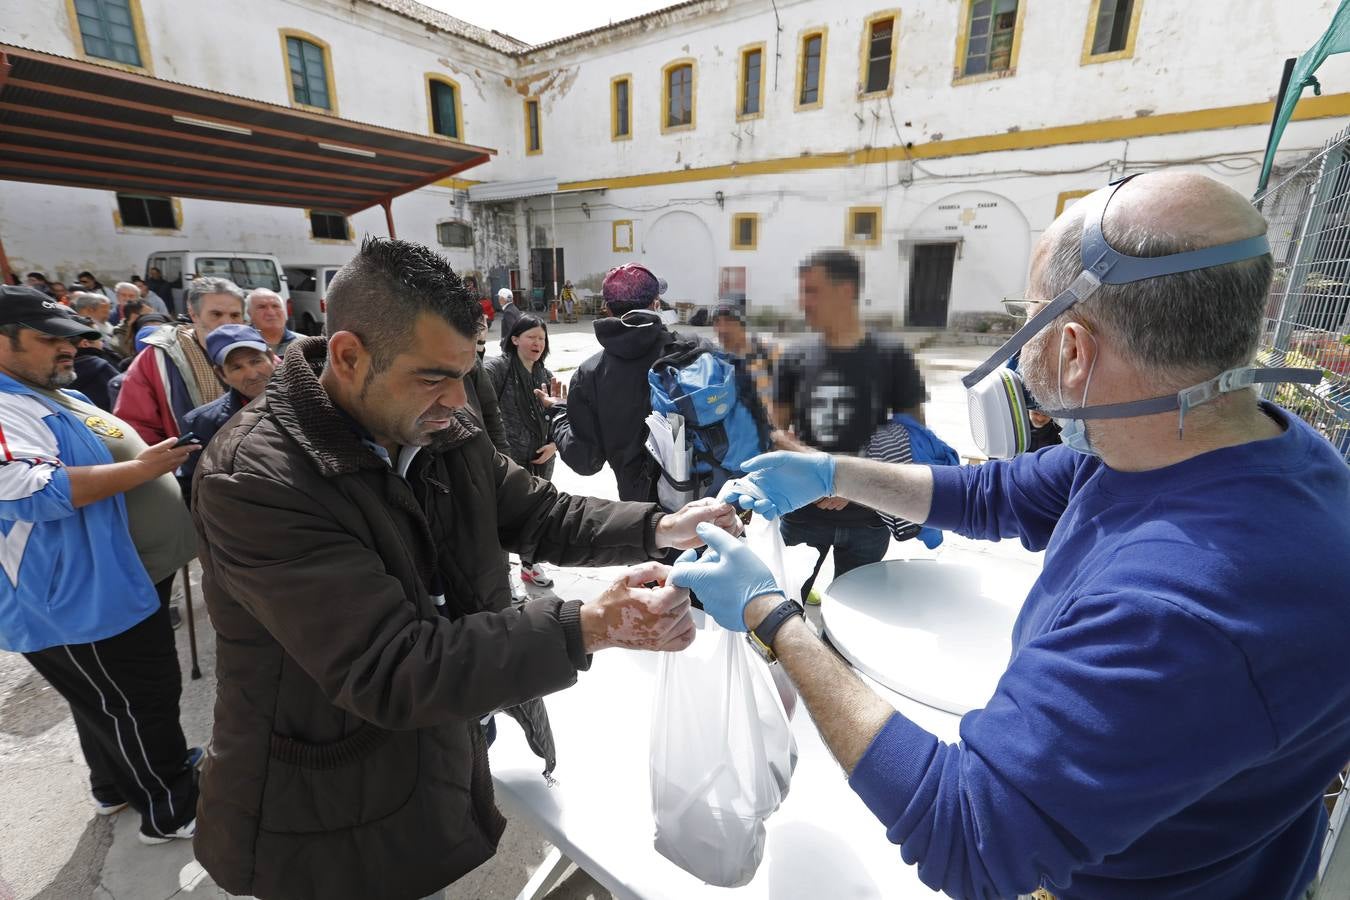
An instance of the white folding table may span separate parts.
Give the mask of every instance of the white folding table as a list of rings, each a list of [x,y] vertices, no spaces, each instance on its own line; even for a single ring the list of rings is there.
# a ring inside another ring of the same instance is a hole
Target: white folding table
[[[546,698],[557,745],[556,785],[549,786],[541,774],[542,762],[529,751],[514,720],[498,715],[499,735],[490,753],[498,799],[507,815],[525,818],[557,847],[521,897],[530,896],[569,858],[619,898],[693,898],[735,895],[746,898],[933,898],[933,891],[919,881],[916,869],[903,863],[898,847],[887,841],[883,827],[851,789],[800,703],[792,723],[800,754],[788,798],[768,821],[765,855],[753,882],[736,890],[708,886],[668,861],[654,849],[648,768],[651,713],[657,666],[655,655],[613,650],[600,653],[575,687]],[[848,596],[850,579],[865,591],[905,573],[903,568],[886,574],[887,567],[934,564],[926,561],[886,561],[837,579],[822,608],[826,623],[861,605],[890,621],[886,605],[869,605],[878,598]],[[864,678],[901,712],[945,742],[955,742],[960,717],[887,690],[863,674]],[[961,559],[950,571],[924,572],[928,593],[950,586],[969,588],[969,574],[962,566],[983,565],[983,560]],[[981,667],[987,681],[985,696],[991,693],[1002,665]],[[1025,590],[1020,581],[1007,578],[1009,591]],[[961,683],[968,696],[971,685],[967,679]]]

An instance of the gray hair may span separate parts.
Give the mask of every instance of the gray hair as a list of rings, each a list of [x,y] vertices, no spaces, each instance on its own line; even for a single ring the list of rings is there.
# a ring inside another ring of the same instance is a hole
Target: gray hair
[[[134,291],[139,297],[140,290],[138,286],[133,283],[123,281],[125,282],[118,282],[114,288],[114,292],[119,292],[124,289]]]
[[[270,297],[275,299],[282,303],[284,308],[285,303],[277,292],[267,288],[259,287],[252,290],[248,293],[245,302],[247,310],[251,310],[251,306],[254,299],[261,296]]]
[[[106,296],[100,293],[86,292],[81,291],[73,294],[71,298],[72,307],[77,311],[93,308],[105,303],[110,302]]]
[[[1090,297],[1071,308],[1065,316],[1078,317],[1114,338],[1125,354],[1153,384],[1164,389],[1179,389],[1250,362],[1256,352],[1273,271],[1273,257],[1266,255],[1210,268],[1152,278],[1124,285],[1103,285]],[[1080,245],[1083,231],[1082,212],[1065,223],[1041,276],[1047,300],[1066,290],[1083,269]],[[1106,235],[1112,247],[1123,253],[1141,257],[1155,257],[1197,249],[1199,244],[1135,225]]]
[[[204,296],[214,294],[227,294],[236,298],[239,302],[242,310],[245,304],[245,294],[237,285],[228,279],[215,277],[199,277],[190,282],[185,295],[188,308],[193,312],[200,311],[201,301]]]

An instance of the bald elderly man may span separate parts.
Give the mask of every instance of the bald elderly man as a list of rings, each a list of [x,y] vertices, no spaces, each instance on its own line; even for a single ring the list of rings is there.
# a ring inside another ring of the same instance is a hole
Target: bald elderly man
[[[273,354],[279,358],[284,357],[286,350],[301,335],[287,328],[287,313],[286,304],[276,292],[265,288],[255,288],[246,297],[246,310],[249,322],[261,334]]]
[[[817,639],[761,562],[737,541],[708,535],[709,551],[677,563],[670,582],[693,590],[723,626],[752,631],[783,664],[855,789],[926,883],[955,897],[1164,898],[1300,898],[1315,877],[1328,822],[1320,795],[1350,756],[1350,687],[1343,646],[1350,622],[1350,469],[1326,440],[1294,415],[1260,399],[1251,384],[1316,380],[1318,373],[1251,368],[1273,270],[1262,218],[1238,193],[1197,174],[1151,174],[1094,193],[1058,219],[1035,246],[1028,285],[1035,316],[965,382],[980,403],[979,383],[1021,346],[1021,368],[1033,397],[1063,428],[1064,445],[974,467],[890,465],[853,457],[775,453],[751,461],[725,494],[772,517],[832,495],[977,539],[1019,538],[1030,550],[1046,550],[1043,572],[1023,603],[1007,668],[986,706],[962,718],[959,744],[945,744],[881,700]]]

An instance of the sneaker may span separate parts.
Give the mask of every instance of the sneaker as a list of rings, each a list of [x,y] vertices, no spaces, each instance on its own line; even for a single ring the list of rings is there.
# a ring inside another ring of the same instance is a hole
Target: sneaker
[[[198,746],[189,748],[185,762],[188,767],[199,770],[204,762],[205,758],[205,753],[204,748]]]
[[[182,625],[182,616],[179,608],[176,604],[169,607],[169,615],[172,628],[177,629]]]
[[[138,838],[143,845],[156,845],[170,842],[175,839],[192,839],[195,834],[195,818],[175,831],[168,834],[148,833],[142,829],[138,834]]]
[[[170,834],[146,833],[144,826],[140,826],[140,830],[136,835],[144,845],[153,846],[159,843],[168,843],[172,841],[192,841],[193,835],[197,833],[197,820],[193,819],[192,821]]]
[[[553,584],[553,580],[545,574],[541,566],[537,564],[529,566],[521,565],[521,578],[524,583],[543,588],[551,587]]]
[[[822,598],[821,595],[817,590],[813,589],[809,593],[805,601],[806,605],[811,606],[820,606]]]
[[[128,802],[120,800],[113,802],[107,802],[101,801],[95,798],[94,801],[96,815],[103,817],[115,815],[128,807]]]

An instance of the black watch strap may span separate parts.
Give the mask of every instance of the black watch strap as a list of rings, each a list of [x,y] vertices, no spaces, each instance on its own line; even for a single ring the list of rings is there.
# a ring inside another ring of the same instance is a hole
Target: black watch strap
[[[757,627],[753,629],[755,639],[763,649],[772,654],[773,641],[777,632],[785,622],[794,616],[804,616],[804,609],[801,604],[794,600],[786,599],[767,614]]]

